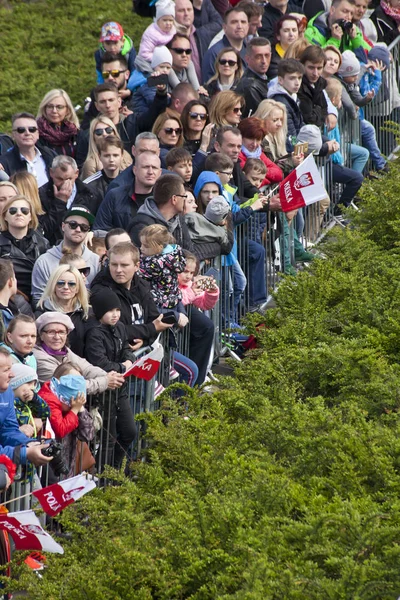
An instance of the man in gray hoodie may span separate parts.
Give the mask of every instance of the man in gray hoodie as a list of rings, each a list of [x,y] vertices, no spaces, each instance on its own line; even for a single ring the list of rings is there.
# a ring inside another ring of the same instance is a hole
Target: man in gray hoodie
[[[87,285],[89,286],[99,270],[99,256],[88,249],[85,244],[86,238],[94,221],[94,217],[86,207],[76,206],[67,213],[62,224],[63,240],[60,244],[51,248],[45,253],[40,256],[35,263],[32,273],[32,299],[34,306],[38,302],[45,288],[51,274],[59,265],[60,259],[62,258],[64,249],[68,248],[72,253],[81,255],[90,269],[90,273],[87,278]]]

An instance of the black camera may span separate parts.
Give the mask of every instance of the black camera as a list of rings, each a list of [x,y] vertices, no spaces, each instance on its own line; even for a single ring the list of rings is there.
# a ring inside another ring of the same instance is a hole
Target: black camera
[[[344,19],[338,19],[338,20],[334,22],[339,25],[342,29],[344,34],[350,34],[351,31],[353,26],[353,23]]]
[[[47,457],[52,457],[51,466],[56,476],[65,475],[69,474],[69,468],[64,462],[62,458],[62,445],[54,440],[50,440],[49,444],[43,449],[41,451],[42,454]]]

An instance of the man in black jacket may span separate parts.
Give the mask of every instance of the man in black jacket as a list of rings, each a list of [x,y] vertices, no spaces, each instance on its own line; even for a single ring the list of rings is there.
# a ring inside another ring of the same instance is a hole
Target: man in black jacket
[[[269,0],[269,2],[265,5],[262,20],[262,25],[259,31],[259,35],[273,42],[275,37],[275,27],[277,23],[283,15],[293,12],[301,12],[301,3],[291,0],[289,3],[288,0]]]
[[[189,231],[185,222],[183,215],[186,197],[187,197],[183,181],[180,176],[171,173],[163,175],[156,181],[153,191],[153,196],[146,199],[143,205],[138,211],[132,222],[131,226],[128,231],[134,244],[140,248],[140,232],[144,227],[154,224],[159,224],[164,225],[173,236],[178,244],[185,249],[195,253],[195,249],[189,235]]]
[[[260,102],[267,99],[268,87],[268,80],[266,74],[269,68],[271,59],[271,45],[268,39],[260,37],[255,37],[247,44],[246,51],[246,60],[247,66],[242,77],[237,86],[236,93],[243,95],[245,99],[245,106],[242,111],[245,118],[256,111]]]
[[[0,164],[5,172],[10,176],[19,171],[27,171],[33,174],[36,178],[39,187],[45,184],[49,179],[49,171],[52,161],[56,154],[53,150],[45,147],[39,149],[37,145],[39,138],[38,126],[35,117],[29,113],[22,112],[12,115],[12,130],[14,147],[0,157]]]
[[[40,224],[43,228],[45,237],[49,240],[50,244],[54,245],[62,239],[63,235],[61,226],[68,211],[74,206],[85,206],[92,214],[96,214],[101,200],[93,192],[89,187],[78,179],[79,171],[75,160],[71,157],[63,155],[58,155],[53,160],[50,170],[50,178],[48,182],[39,189],[39,196],[45,213],[39,217]]]

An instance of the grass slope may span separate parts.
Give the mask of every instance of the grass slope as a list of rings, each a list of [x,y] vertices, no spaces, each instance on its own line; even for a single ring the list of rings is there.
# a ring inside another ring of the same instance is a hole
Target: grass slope
[[[0,38],[0,54],[2,58],[2,83],[0,89],[0,102],[1,110],[0,131],[10,132],[11,126],[11,115],[15,112],[23,110],[36,114],[40,101],[46,92],[53,88],[61,87],[69,93],[73,103],[83,105],[84,100],[96,82],[94,58],[93,54],[97,48],[101,25],[110,20],[115,20],[121,23],[125,31],[133,40],[136,49],[138,49],[141,35],[150,20],[143,19],[132,12],[132,3],[127,0],[86,0],[69,0],[62,2],[55,0],[49,0],[28,4],[21,2],[13,2],[12,10],[0,9],[0,18],[2,25],[2,34]]]

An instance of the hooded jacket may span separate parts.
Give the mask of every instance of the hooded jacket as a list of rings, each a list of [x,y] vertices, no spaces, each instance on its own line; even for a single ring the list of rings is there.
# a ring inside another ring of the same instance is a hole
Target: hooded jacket
[[[177,214],[168,221],[164,217],[154,201],[153,197],[149,197],[145,201],[142,207],[140,207],[129,228],[128,232],[134,244],[140,248],[140,240],[139,235],[141,230],[148,225],[157,224],[164,225],[174,237],[177,244],[191,252],[195,252],[189,233],[187,226],[182,215]]]
[[[160,314],[154,301],[151,292],[150,285],[136,274],[134,276],[129,290],[122,285],[115,282],[112,278],[108,268],[104,268],[96,277],[92,284],[91,289],[91,294],[101,293],[102,288],[107,287],[113,290],[117,295],[120,300],[121,306],[121,313],[120,322],[125,325],[129,343],[136,339],[143,339],[145,344],[149,345],[156,339],[157,335],[156,329],[153,322]]]
[[[130,359],[133,363],[135,358],[129,347],[126,328],[124,324],[119,321],[115,326],[107,325],[100,323],[97,319],[93,318],[88,321],[85,339],[85,358],[92,364],[101,368],[106,372],[115,371],[119,373],[124,373],[127,369],[122,363]]]
[[[32,273],[36,260],[49,249],[49,242],[37,231],[30,229],[25,237],[21,241],[15,240],[6,232],[0,234],[0,257],[12,260],[19,290],[29,297],[31,296],[32,278]]]
[[[227,227],[214,224],[206,219],[203,215],[196,213],[189,213],[185,215],[185,220],[189,229],[191,238],[196,248],[197,255],[200,260],[212,258],[221,254],[226,255],[230,253],[232,249],[234,240],[232,220],[229,216],[230,223]]]
[[[274,100],[282,103],[286,106],[287,112],[287,119],[288,137],[296,137],[300,130],[305,124],[299,105],[295,98],[290,94],[287,91],[283,86],[278,83],[271,91],[268,95],[268,98],[272,98]]]
[[[40,298],[45,288],[51,274],[59,265],[60,260],[63,255],[62,253],[63,241],[60,244],[51,248],[37,259],[32,272],[32,298],[35,305]],[[91,251],[84,245],[83,248],[82,257],[90,268],[90,273],[87,278],[88,284],[92,282],[96,275],[99,269],[99,256]]]

